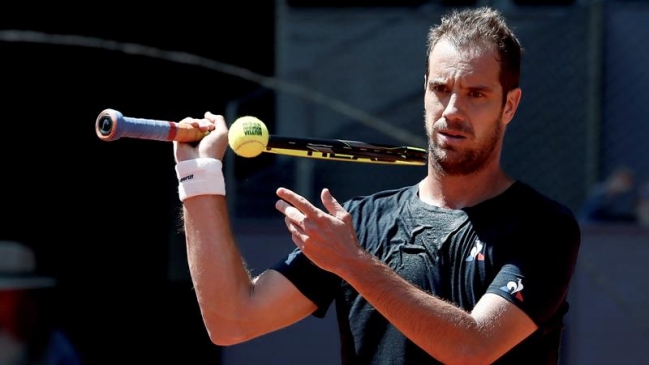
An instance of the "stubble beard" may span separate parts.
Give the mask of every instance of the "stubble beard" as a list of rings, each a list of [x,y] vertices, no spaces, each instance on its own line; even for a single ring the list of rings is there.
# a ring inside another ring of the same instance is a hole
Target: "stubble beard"
[[[499,144],[502,134],[501,114],[497,117],[491,134],[481,141],[478,147],[467,150],[461,151],[449,146],[443,147],[438,144],[435,138],[435,128],[427,133],[428,139],[429,163],[434,170],[444,176],[460,176],[473,174],[485,168],[488,164],[493,156],[494,151]]]

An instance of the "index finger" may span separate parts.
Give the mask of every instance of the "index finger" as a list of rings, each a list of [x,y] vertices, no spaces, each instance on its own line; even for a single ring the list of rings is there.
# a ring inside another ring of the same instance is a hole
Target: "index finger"
[[[277,196],[286,201],[302,212],[304,214],[309,217],[314,217],[319,215],[322,211],[316,207],[304,197],[288,189],[280,187],[276,192]]]

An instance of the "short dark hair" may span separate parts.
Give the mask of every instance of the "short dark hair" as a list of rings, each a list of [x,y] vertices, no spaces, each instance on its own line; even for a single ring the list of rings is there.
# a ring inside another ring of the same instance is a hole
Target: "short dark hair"
[[[477,8],[455,9],[450,13],[442,17],[441,23],[430,28],[427,41],[426,70],[426,77],[428,77],[430,56],[435,45],[442,39],[446,40],[457,46],[476,45],[494,45],[499,56],[500,70],[500,82],[503,89],[503,99],[509,91],[520,86],[521,56],[523,50],[519,41],[507,24],[502,14],[496,10],[488,7]]]

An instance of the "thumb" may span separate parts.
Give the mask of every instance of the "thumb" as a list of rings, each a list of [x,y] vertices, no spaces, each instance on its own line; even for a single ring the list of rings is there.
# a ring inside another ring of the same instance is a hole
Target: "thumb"
[[[324,188],[321,193],[321,200],[324,206],[331,215],[337,218],[342,220],[345,215],[346,217],[346,210],[342,206],[332,195],[328,188]]]

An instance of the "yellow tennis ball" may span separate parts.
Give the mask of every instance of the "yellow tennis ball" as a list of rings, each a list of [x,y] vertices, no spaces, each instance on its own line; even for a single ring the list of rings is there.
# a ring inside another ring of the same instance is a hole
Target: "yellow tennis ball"
[[[228,133],[228,139],[230,147],[236,154],[242,157],[250,158],[258,156],[265,150],[269,140],[269,133],[265,124],[259,119],[253,116],[242,116],[235,120],[229,128]]]

